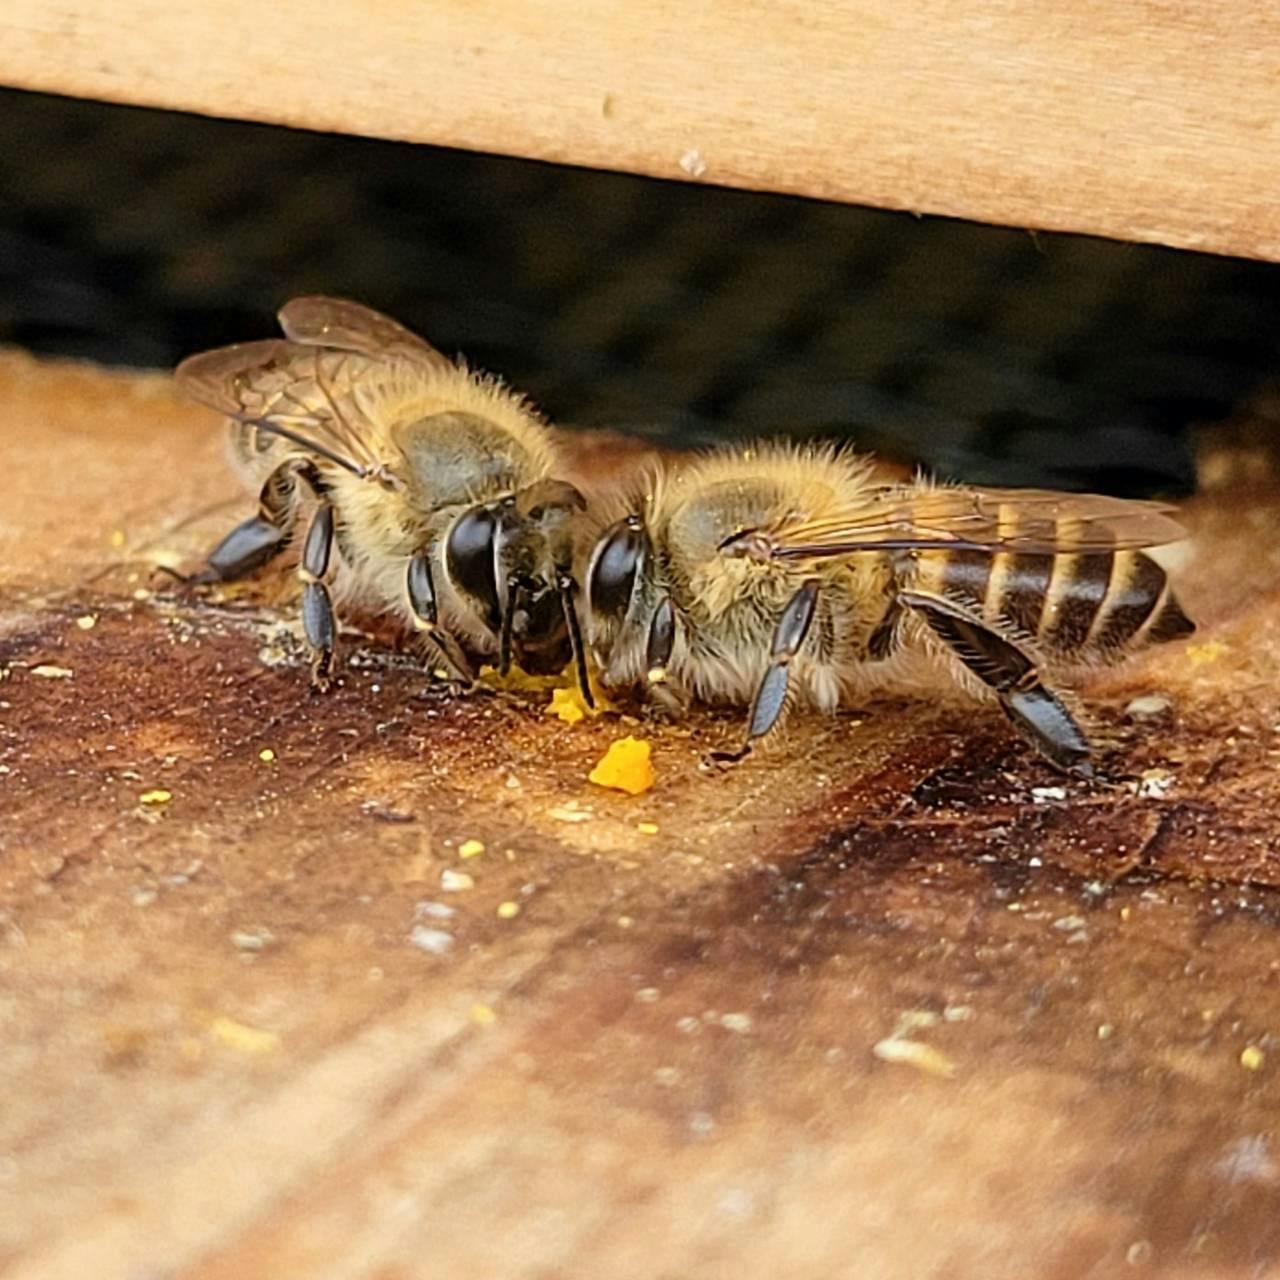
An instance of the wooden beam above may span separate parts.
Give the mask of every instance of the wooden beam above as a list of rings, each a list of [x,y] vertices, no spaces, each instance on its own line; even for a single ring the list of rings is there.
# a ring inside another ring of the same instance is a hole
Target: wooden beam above
[[[544,0],[271,0],[4,0],[0,21],[0,82],[29,89],[478,150],[1032,227],[1094,234],[1280,260],[1280,219],[1273,191],[1280,150],[1280,8],[1264,0],[929,0],[763,0],[563,5]]]

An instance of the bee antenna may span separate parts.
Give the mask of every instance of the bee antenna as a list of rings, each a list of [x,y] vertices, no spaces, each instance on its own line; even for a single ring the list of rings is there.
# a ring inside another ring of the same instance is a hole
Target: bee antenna
[[[571,574],[563,573],[557,577],[557,585],[568,630],[575,671],[582,700],[588,708],[594,708],[595,702],[590,686],[585,648],[576,607],[577,584]]]

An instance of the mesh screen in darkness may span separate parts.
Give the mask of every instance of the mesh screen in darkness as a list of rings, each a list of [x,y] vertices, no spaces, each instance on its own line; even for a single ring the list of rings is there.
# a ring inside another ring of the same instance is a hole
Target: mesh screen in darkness
[[[1248,398],[1277,361],[1280,267],[1075,236],[1049,235],[494,157],[0,90],[0,341],[112,363],[167,366],[195,349],[274,333],[273,312],[286,297],[313,290],[351,296],[376,306],[529,392],[559,422],[617,427],[681,446],[765,433],[840,437],[972,482],[1050,485],[1134,494],[1184,491],[1192,482],[1188,424],[1226,416]]]

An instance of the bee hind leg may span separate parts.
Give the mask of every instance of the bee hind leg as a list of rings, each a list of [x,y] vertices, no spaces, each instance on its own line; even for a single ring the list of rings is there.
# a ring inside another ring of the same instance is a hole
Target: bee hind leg
[[[948,598],[904,590],[898,594],[898,601],[921,616],[935,635],[945,643],[961,662],[995,693],[1004,712],[1021,734],[1044,759],[1060,770],[1084,777],[1092,776],[1091,747],[1083,729],[1056,693],[1042,683],[1037,665],[1028,654],[989,625],[977,613]]]
[[[299,475],[315,488],[317,482],[314,468],[292,459],[275,468],[264,483],[260,492],[258,513],[234,527],[210,552],[202,569],[187,577],[168,571],[188,585],[203,585],[216,582],[226,582],[248,577],[271,561],[285,549],[296,515],[297,482]]]
[[[741,747],[733,752],[713,752],[712,757],[718,764],[734,763],[746,757],[757,742],[773,731],[779,723],[787,704],[790,663],[802,646],[812,624],[819,596],[819,581],[810,578],[804,583],[787,604],[776,626],[771,646],[770,661],[753,698],[749,717],[747,735]]]
[[[286,531],[257,515],[240,523],[224,536],[209,554],[204,567],[192,575],[180,575],[175,571],[162,566],[166,572],[188,585],[203,585],[216,582],[226,582],[248,577],[268,563],[282,552],[287,542]]]

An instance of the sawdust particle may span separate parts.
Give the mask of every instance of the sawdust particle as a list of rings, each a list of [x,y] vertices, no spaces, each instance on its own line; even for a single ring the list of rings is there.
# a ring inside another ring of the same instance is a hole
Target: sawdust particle
[[[212,1018],[208,1029],[211,1036],[225,1046],[247,1056],[259,1056],[277,1051],[280,1047],[280,1038],[275,1033],[247,1025],[225,1015],[220,1015]]]
[[[889,1037],[873,1046],[873,1053],[883,1061],[907,1065],[926,1073],[944,1078],[952,1078],[955,1073],[955,1067],[951,1060],[940,1051],[924,1043],[898,1037]]]
[[[409,942],[417,948],[432,955],[444,955],[454,946],[455,938],[446,931],[419,924],[410,929]]]

